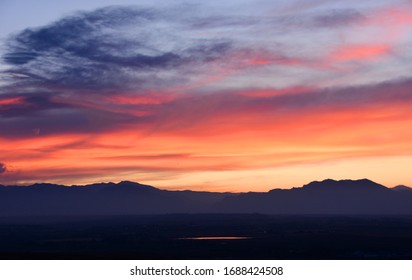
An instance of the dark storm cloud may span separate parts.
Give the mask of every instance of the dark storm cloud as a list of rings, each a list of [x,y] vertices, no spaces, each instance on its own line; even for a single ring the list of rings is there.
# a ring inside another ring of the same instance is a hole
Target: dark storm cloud
[[[229,49],[229,42],[224,42],[217,40],[188,40],[181,36],[170,27],[158,28],[155,24],[164,21],[171,26],[181,24],[178,19],[171,19],[161,11],[153,10],[144,10],[131,7],[115,7],[104,8],[90,12],[83,12],[60,20],[43,27],[26,29],[12,37],[7,44],[7,50],[2,59],[12,67],[5,72],[11,80],[45,86],[61,86],[71,88],[106,89],[139,88],[149,86],[173,83],[173,79],[181,79],[175,70],[180,67],[212,60],[224,54]],[[162,72],[167,72],[172,78],[168,79],[162,77]],[[165,47],[172,40],[175,46]]]

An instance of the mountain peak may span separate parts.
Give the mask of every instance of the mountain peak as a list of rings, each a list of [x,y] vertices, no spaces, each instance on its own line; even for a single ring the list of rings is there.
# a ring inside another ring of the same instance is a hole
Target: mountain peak
[[[302,189],[309,190],[329,190],[334,189],[357,190],[379,190],[388,189],[382,185],[372,181],[368,179],[350,180],[349,179],[343,180],[339,180],[328,179],[321,181],[314,181],[301,187]]]
[[[137,182],[129,181],[122,181],[117,184],[114,186],[124,189],[132,189],[137,190],[154,191],[160,191],[160,190],[152,186],[138,183]]]
[[[99,183],[91,185],[64,188],[58,185],[48,184],[38,184],[33,187],[9,187],[0,189],[0,216],[89,215],[127,215],[185,213],[251,213],[274,214],[347,214],[353,215],[378,214],[412,214],[412,192],[406,192],[399,193],[367,179],[353,180],[337,180],[327,179],[322,181],[314,181],[300,188],[279,190],[267,193],[248,192],[231,195],[205,192],[161,190],[151,186],[129,181],[123,181],[116,183]],[[397,189],[405,189],[404,186]]]
[[[412,188],[404,185],[399,185],[394,187],[393,186],[392,190],[399,191],[412,191]]]
[[[120,182],[116,185],[122,186],[123,185],[141,185],[140,183],[126,180]]]
[[[52,188],[61,187],[65,187],[64,185],[49,183],[36,183],[32,185],[29,187],[44,188]]]

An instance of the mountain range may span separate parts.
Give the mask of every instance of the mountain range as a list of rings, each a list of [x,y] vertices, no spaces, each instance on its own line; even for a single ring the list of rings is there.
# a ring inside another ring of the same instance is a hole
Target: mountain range
[[[161,190],[151,186],[128,181],[123,181],[119,183],[99,183],[82,186],[67,186],[43,183],[26,186],[0,186],[0,216],[74,216],[97,215],[137,215],[183,213],[247,213],[305,215],[408,215],[412,214],[412,189],[405,186],[389,188],[367,179],[357,180],[334,180],[328,179],[323,181],[315,181],[298,188],[286,189],[275,189],[265,192],[229,193]]]

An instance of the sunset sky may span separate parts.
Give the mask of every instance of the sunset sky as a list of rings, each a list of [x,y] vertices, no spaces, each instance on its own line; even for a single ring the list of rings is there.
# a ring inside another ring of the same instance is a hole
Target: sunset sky
[[[292,188],[314,180],[367,178],[390,187],[400,184],[412,185],[412,1],[367,0],[363,1],[340,0],[222,1],[103,1],[93,0],[61,1],[43,0],[37,1],[5,0],[0,2],[0,185],[29,184],[37,182],[49,182],[69,185],[128,180],[152,185],[164,189],[183,189],[221,191],[265,191],[275,188]]]

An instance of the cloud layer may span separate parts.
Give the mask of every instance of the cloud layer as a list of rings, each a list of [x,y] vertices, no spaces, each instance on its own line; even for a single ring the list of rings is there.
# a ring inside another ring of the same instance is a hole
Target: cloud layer
[[[355,158],[408,155],[412,152],[411,135],[404,130],[412,121],[408,108],[412,101],[411,58],[406,50],[410,45],[407,27],[411,22],[412,11],[406,7],[402,9],[390,5],[355,8],[331,1],[327,4],[300,6],[275,6],[249,11],[240,7],[237,12],[222,9],[218,12],[203,5],[177,5],[167,8],[157,7],[111,6],[90,11],[74,13],[44,26],[23,30],[7,38],[3,55],[2,86],[0,90],[0,135],[1,153],[13,169],[7,172],[4,164],[0,165],[3,181],[9,182],[58,181],[64,183],[89,182],[102,179],[144,179],[178,183],[180,178],[192,176],[196,184],[206,183],[210,172],[217,178],[225,172],[263,170],[268,168]]]
[[[0,163],[0,175],[3,173],[5,173],[7,169],[5,164],[4,163]]]
[[[47,26],[34,29],[26,29],[18,34],[8,42],[8,51],[4,56],[4,61],[14,67],[6,72],[14,79],[21,79],[22,85],[26,83],[73,89],[138,89],[146,87],[153,87],[159,83],[166,85],[173,84],[182,77],[177,77],[176,69],[185,66],[189,67],[193,64],[206,62],[222,56],[230,43],[217,40],[191,39],[172,32],[169,27],[159,28],[157,24],[167,24],[169,15],[155,10],[144,10],[131,7],[107,7],[95,11],[79,13],[62,19]],[[179,22],[170,21],[174,25],[179,26]]]

